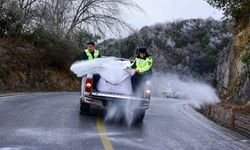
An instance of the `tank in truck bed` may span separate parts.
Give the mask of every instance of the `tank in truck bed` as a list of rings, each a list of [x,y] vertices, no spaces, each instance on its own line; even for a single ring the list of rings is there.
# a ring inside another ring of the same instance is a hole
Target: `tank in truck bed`
[[[146,81],[145,87],[143,87],[143,93],[140,93],[140,96],[136,96],[132,91],[131,78],[131,76],[125,79],[121,82],[116,84],[113,84],[109,82],[102,78],[101,77],[99,81],[97,87],[98,91],[92,91],[93,83],[93,75],[89,74],[86,78],[82,78],[81,92],[80,101],[80,112],[83,114],[88,114],[91,108],[91,106],[96,106],[102,109],[106,109],[109,107],[122,107],[127,103],[131,104],[131,108],[134,112],[138,113],[139,119],[140,120],[142,120],[145,114],[145,112],[149,107],[150,100],[151,94],[151,83],[150,81]]]

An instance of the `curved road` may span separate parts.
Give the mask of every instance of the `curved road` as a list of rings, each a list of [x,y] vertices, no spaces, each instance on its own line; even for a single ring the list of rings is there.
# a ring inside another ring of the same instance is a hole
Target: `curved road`
[[[63,92],[61,93],[37,93],[29,94],[0,96],[0,150],[60,150],[64,149],[87,150],[115,149],[120,150],[136,149],[163,150],[242,150],[250,150],[250,140],[245,137],[223,127],[217,125],[204,117],[192,109],[187,105],[185,100],[181,100],[152,98],[150,108],[147,112],[143,123],[132,126],[128,126],[124,124],[112,122],[104,123],[101,116],[102,112],[98,110],[93,109],[93,115],[87,116],[83,116],[78,114],[79,100],[79,93],[71,93]]]

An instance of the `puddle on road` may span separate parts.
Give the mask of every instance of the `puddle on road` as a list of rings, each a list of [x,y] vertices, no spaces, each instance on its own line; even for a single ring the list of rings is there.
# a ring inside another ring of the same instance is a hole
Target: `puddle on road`
[[[19,136],[31,137],[32,138],[34,137],[39,141],[43,143],[47,143],[47,144],[51,143],[64,144],[66,140],[82,139],[84,140],[98,137],[100,135],[87,132],[83,132],[78,130],[70,129],[64,128],[66,129],[55,129],[37,128],[22,128],[24,129],[20,129],[16,130],[16,134]]]
[[[108,139],[111,141],[113,142],[111,143],[116,143],[120,145],[125,145],[130,147],[139,148],[145,149],[145,145],[143,144],[145,144],[143,139],[126,138],[120,138],[112,137]]]
[[[24,128],[20,129],[17,129],[14,133],[16,137],[23,138],[32,138],[32,139],[44,144],[67,144],[67,142],[73,141],[79,139],[83,140],[87,140],[97,138],[99,138],[100,134],[98,133],[89,132],[78,130],[73,129],[69,128],[56,129],[36,128]],[[123,132],[109,132],[105,134],[109,136],[109,137],[116,136],[120,136],[124,134]]]
[[[1,148],[0,146],[0,150],[21,150],[28,149],[23,147],[22,148],[20,147],[5,147]]]
[[[249,143],[250,145],[250,140],[239,140],[244,143]]]

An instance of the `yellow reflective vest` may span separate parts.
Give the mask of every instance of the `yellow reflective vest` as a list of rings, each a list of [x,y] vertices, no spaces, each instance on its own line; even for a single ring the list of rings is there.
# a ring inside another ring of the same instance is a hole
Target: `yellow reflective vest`
[[[92,60],[93,59],[98,57],[100,53],[99,51],[95,49],[94,52],[94,58],[93,57],[91,53],[90,53],[88,49],[86,49],[85,52],[88,58],[88,60]]]
[[[136,69],[140,70],[139,71],[139,73],[144,73],[150,70],[152,66],[153,62],[153,61],[152,57],[147,57],[146,59],[138,58],[135,59],[136,67]]]

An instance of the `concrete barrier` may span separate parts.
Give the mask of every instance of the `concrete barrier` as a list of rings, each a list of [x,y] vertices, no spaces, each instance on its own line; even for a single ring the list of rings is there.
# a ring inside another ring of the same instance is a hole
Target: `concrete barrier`
[[[209,105],[211,106],[206,106],[202,108],[202,113],[217,123],[226,127],[234,130],[245,135],[245,136],[250,137],[250,115],[244,115],[237,112],[241,109],[231,106],[227,106],[227,107],[219,105]]]
[[[245,115],[237,113],[235,115],[235,129],[242,133],[243,134],[249,137],[250,135],[250,117],[249,115]]]

